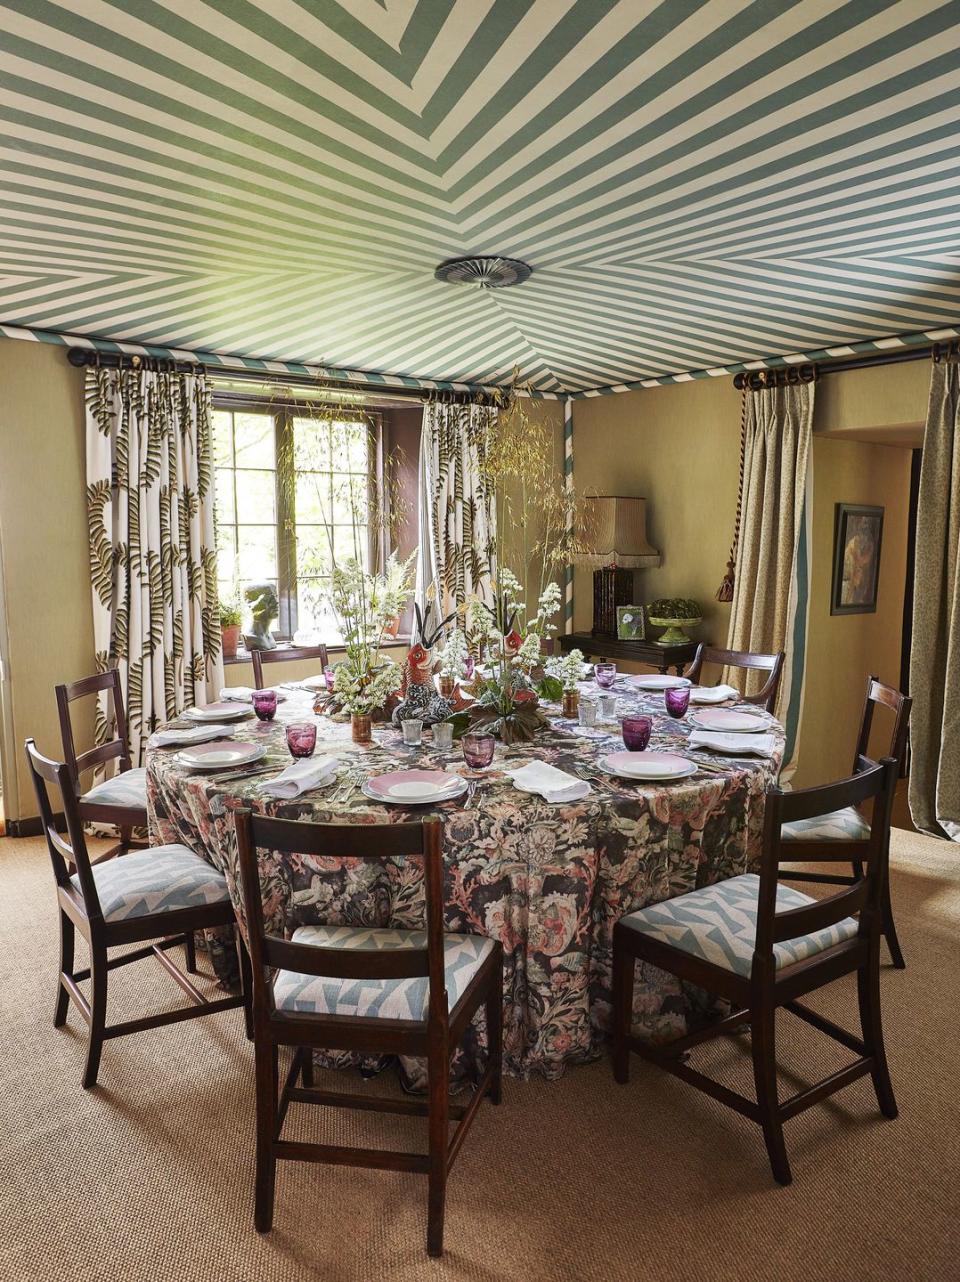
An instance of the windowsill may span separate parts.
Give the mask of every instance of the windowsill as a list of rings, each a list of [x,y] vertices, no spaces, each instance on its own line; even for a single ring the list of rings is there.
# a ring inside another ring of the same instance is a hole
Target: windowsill
[[[225,666],[244,663],[252,663],[251,653],[241,648],[234,657],[226,657],[222,660]],[[390,648],[402,646],[409,646],[411,642],[411,636],[407,634],[401,634],[394,638],[386,638],[383,648]],[[338,656],[346,653],[346,646],[339,645],[327,645],[328,656]],[[293,648],[289,643],[278,642],[276,651],[281,651]]]

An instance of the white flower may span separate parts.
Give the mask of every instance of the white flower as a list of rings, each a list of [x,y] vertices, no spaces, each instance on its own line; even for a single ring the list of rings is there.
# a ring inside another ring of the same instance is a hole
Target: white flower
[[[443,676],[450,677],[455,681],[461,680],[465,675],[469,653],[466,637],[460,629],[454,628],[448,634],[444,643],[439,649],[440,671]]]
[[[572,649],[569,653],[551,658],[546,664],[545,669],[547,675],[555,677],[561,681],[565,689],[573,689],[586,676],[586,669],[582,652],[578,649]]]

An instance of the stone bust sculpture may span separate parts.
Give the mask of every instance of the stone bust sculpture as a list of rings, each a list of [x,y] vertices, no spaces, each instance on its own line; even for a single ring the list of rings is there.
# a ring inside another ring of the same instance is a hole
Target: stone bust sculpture
[[[276,648],[276,642],[270,632],[271,625],[278,615],[279,607],[278,596],[275,588],[271,583],[248,584],[244,592],[244,597],[250,608],[252,623],[250,632],[244,632],[244,641],[248,650],[268,650]]]

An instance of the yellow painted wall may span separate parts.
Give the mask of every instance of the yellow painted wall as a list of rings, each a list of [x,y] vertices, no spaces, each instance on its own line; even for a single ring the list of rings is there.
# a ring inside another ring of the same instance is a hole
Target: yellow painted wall
[[[7,819],[36,814],[36,805],[23,753],[24,738],[34,736],[41,750],[57,756],[61,749],[54,695],[54,685],[94,671],[93,623],[87,545],[82,373],[68,364],[64,348],[0,338],[0,551],[2,558],[6,632],[4,644],[7,727],[3,748],[4,807]],[[92,701],[87,708],[77,704],[79,734],[92,743]]]
[[[796,783],[800,786],[835,778],[849,769],[867,674],[874,672],[894,684],[899,683],[903,594],[905,582],[910,453],[908,448],[864,442],[859,433],[876,431],[878,439],[889,439],[890,427],[921,423],[925,419],[929,366],[923,361],[825,376],[817,387],[815,407],[813,549],[807,683]],[[574,402],[575,477],[578,491],[645,496],[648,501],[648,537],[664,556],[661,567],[636,573],[637,595],[641,603],[664,595],[690,596],[701,602],[705,619],[696,637],[723,645],[727,636],[729,608],[714,599],[724,572],[736,503],[739,456],[739,395],[724,377]],[[882,505],[886,508],[877,614],[830,616],[834,510],[837,501]],[[575,624],[578,631],[592,626],[592,571],[575,572]],[[823,435],[857,431],[857,440]]]

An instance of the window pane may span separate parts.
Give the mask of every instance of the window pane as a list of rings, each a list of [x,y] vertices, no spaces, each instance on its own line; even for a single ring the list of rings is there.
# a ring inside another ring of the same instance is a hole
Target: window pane
[[[241,525],[238,530],[238,555],[239,579],[244,582],[267,580],[277,580],[277,568],[276,531],[274,527],[262,526],[245,526]]]
[[[309,579],[300,580],[298,587],[298,609],[299,629],[312,630],[327,644],[340,644],[343,640],[337,617],[330,606],[328,593],[329,579]]]
[[[366,566],[369,559],[367,553],[367,536],[365,527],[343,526],[334,526],[334,555],[338,565],[342,565],[344,561],[355,557],[360,561],[361,565]]]
[[[275,450],[274,419],[272,415],[266,415],[246,413],[235,413],[234,418],[234,430],[237,467],[250,468],[275,468]]]
[[[247,524],[276,524],[275,494],[275,473],[266,471],[250,471],[238,470],[236,474],[237,494],[237,520]]]
[[[330,492],[330,473],[312,472],[298,473],[296,480],[296,524],[321,524],[331,519],[332,508]]]
[[[336,422],[332,429],[332,453],[333,467],[339,470],[367,473],[369,466],[369,454],[370,430],[367,424],[360,422]]]
[[[212,420],[214,440],[214,456],[216,464],[222,466],[232,466],[232,412],[215,410],[212,414]]]
[[[235,522],[235,512],[233,482],[234,470],[226,468],[217,468],[215,475],[216,516],[218,523],[231,524]]]
[[[299,470],[330,470],[330,438],[329,423],[325,420],[317,420],[306,418],[297,418],[293,420],[294,440],[294,467]]]
[[[333,475],[333,508],[332,519],[335,524],[366,524],[368,503],[368,480],[367,476],[347,475]]]
[[[298,523],[296,535],[297,555],[297,578],[329,574],[332,567],[332,560],[327,529],[321,526],[300,526]]]
[[[217,533],[217,564],[219,592],[222,598],[229,598],[234,594],[237,584],[237,568],[236,533],[233,528],[219,526]]]

